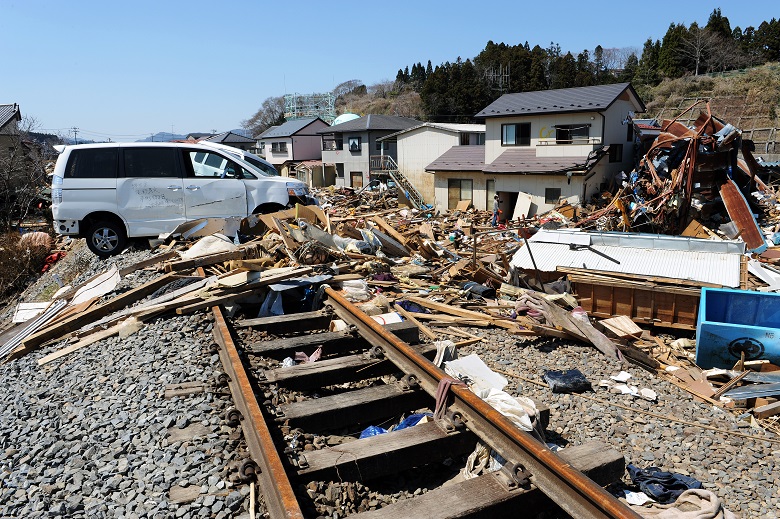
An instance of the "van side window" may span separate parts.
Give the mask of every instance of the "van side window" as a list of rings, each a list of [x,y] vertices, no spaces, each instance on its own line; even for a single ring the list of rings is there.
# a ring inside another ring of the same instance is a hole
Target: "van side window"
[[[216,178],[236,178],[240,179],[249,178],[256,178],[252,174],[236,163],[216,153],[190,151],[184,155],[185,161],[185,166],[188,176]]]
[[[85,149],[73,150],[69,157],[65,172],[65,178],[117,178],[117,159],[118,153],[117,148],[108,148],[106,149]]]
[[[177,178],[180,176],[177,161],[176,150],[173,148],[123,148],[124,166],[124,177],[170,178]]]

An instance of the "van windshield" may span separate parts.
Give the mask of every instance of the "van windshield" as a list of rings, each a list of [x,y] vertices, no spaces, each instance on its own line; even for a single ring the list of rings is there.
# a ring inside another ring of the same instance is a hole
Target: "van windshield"
[[[262,172],[269,176],[279,176],[278,171],[274,167],[269,164],[264,163],[250,157],[244,156],[244,160],[254,166]]]

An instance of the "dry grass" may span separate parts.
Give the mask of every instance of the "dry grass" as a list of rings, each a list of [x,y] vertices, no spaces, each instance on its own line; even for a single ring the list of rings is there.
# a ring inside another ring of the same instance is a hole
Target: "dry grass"
[[[12,233],[0,235],[0,298],[4,299],[24,290],[31,281],[39,275],[45,259],[50,252],[48,247],[42,245],[26,244],[20,243],[20,235]]]
[[[780,112],[780,64],[768,64],[763,66],[722,75],[687,77],[664,81],[654,88],[641,88],[640,93],[647,104],[647,114],[660,119],[672,118],[699,98],[709,99],[713,114],[743,130],[750,130],[754,128],[777,128],[780,124],[778,116]]]

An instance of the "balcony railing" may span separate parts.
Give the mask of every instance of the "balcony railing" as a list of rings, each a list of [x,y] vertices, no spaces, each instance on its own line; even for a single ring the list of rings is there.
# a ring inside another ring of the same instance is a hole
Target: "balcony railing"
[[[540,146],[563,145],[599,145],[603,143],[600,137],[590,137],[588,138],[576,138],[568,140],[564,140],[553,138],[539,138],[537,145]]]
[[[399,168],[391,156],[385,155],[373,155],[369,157],[369,164],[370,170],[375,171],[384,171],[395,170]]]

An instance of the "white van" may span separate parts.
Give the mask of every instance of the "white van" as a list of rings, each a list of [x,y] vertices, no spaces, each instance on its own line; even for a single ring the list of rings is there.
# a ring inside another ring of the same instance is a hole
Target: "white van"
[[[216,148],[231,154],[253,165],[258,169],[272,176],[279,176],[278,170],[270,163],[264,159],[248,151],[233,147],[223,144],[204,140],[199,142],[199,143],[207,146]]]
[[[106,257],[121,252],[129,238],[153,237],[170,232],[183,222],[203,218],[221,218],[273,212],[301,203],[305,205],[316,204],[306,185],[297,180],[270,175],[234,154],[212,146],[182,143],[109,143],[68,146],[64,147],[57,161],[52,178],[52,208],[55,231],[63,235],[85,237],[89,247],[97,256]]]

